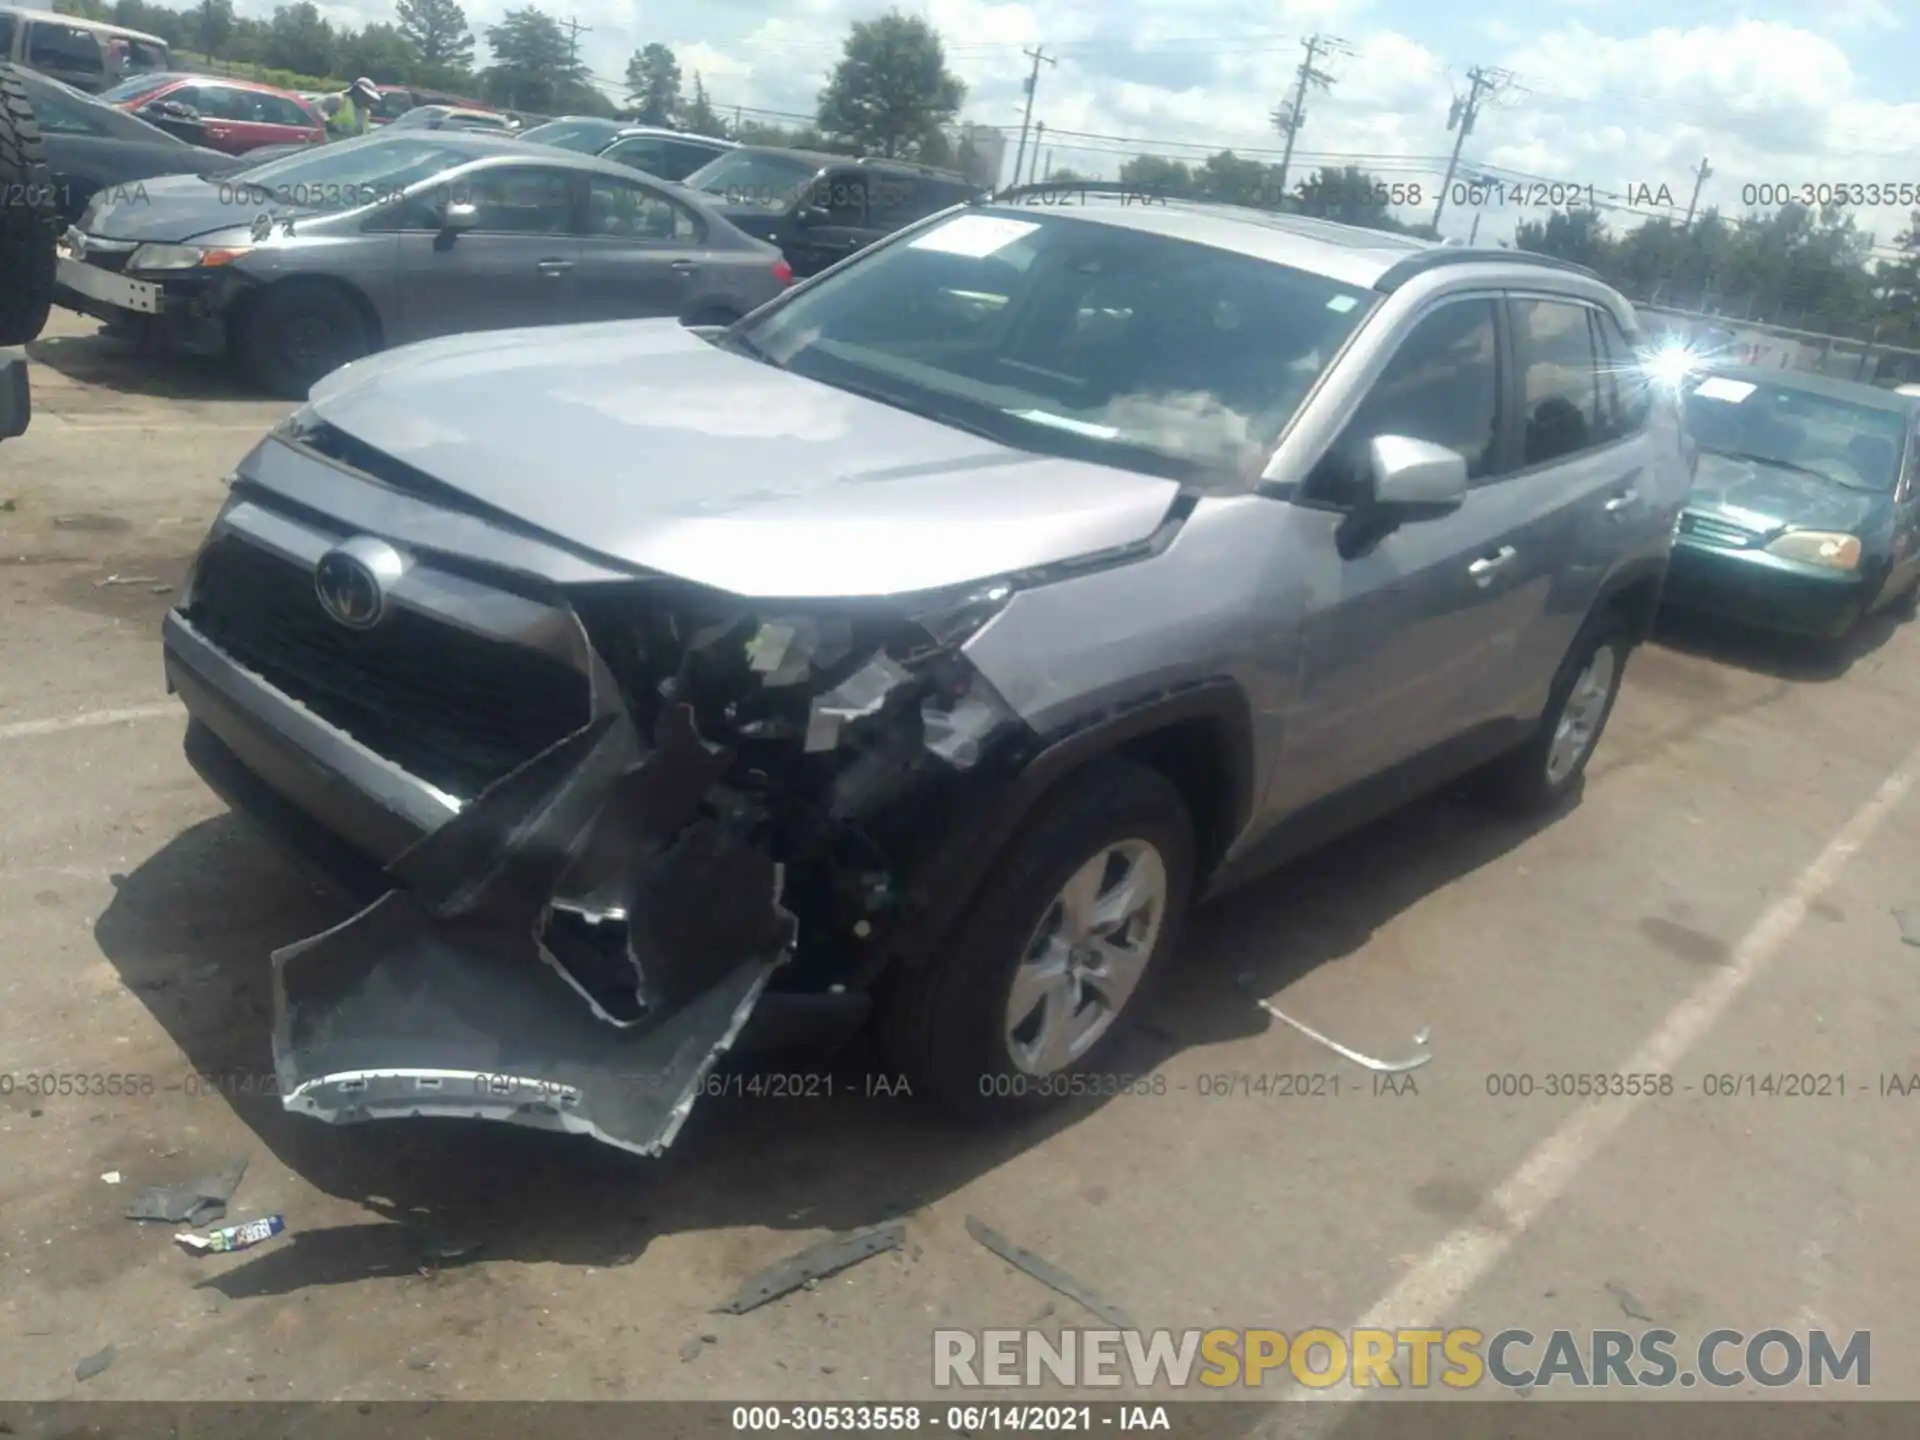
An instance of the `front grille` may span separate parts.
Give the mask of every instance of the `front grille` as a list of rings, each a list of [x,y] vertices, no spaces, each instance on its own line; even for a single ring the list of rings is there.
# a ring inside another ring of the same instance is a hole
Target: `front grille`
[[[187,619],[231,658],[411,775],[465,800],[583,725],[589,712],[588,682],[580,673],[555,659],[518,645],[486,639],[401,608],[369,632],[351,630],[332,621],[316,599],[311,571],[230,536],[208,549],[195,578]]]
[[[1705,544],[1727,548],[1747,548],[1761,538],[1753,532],[1731,522],[1689,513],[1683,516],[1682,533]]]

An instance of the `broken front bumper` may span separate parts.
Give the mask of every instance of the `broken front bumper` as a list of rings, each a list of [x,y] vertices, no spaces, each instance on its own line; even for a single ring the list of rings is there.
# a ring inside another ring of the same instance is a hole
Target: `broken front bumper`
[[[275,952],[274,1057],[286,1108],[336,1123],[434,1114],[493,1119],[590,1136],[628,1151],[655,1156],[673,1141],[712,1065],[737,1042],[775,971],[790,957],[797,924],[781,903],[782,870],[759,848],[701,812],[701,801],[730,758],[698,737],[686,708],[666,708],[655,736],[643,741],[597,656],[592,658],[592,718],[447,817],[405,813],[426,803],[410,789],[376,784],[384,762],[207,646],[176,613],[167,620],[168,677],[194,716],[187,747],[198,769],[276,829],[308,808],[342,821],[341,832],[380,847],[418,836],[384,865],[340,837],[309,826],[309,858],[381,896],[338,927]],[[624,954],[639,1013],[612,1015],[555,954],[554,901],[589,854],[597,865],[617,856],[626,875]],[[261,720],[267,713],[323,733],[284,733]]]

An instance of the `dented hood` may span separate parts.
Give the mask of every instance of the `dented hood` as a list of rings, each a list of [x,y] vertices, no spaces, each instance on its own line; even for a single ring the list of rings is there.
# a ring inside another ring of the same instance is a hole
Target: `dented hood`
[[[351,364],[316,385],[311,402],[319,418],[375,450],[566,541],[616,560],[744,595],[795,598],[895,594],[955,585],[1135,543],[1153,534],[1178,494],[1176,483],[1137,473],[1030,453],[717,349],[672,320],[610,323],[473,334],[406,347]]]

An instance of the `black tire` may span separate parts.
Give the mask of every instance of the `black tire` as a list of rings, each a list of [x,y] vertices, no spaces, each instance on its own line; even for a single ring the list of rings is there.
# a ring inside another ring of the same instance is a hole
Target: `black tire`
[[[1587,766],[1598,747],[1615,703],[1635,641],[1627,615],[1611,606],[1592,617],[1570,647],[1555,678],[1545,710],[1531,739],[1490,766],[1485,775],[1487,797],[1499,808],[1520,816],[1548,815],[1573,801],[1581,791]],[[1549,762],[1561,721],[1567,713],[1577,683],[1603,648],[1611,648],[1613,659],[1610,680],[1583,751],[1569,767],[1557,772]]]
[[[269,289],[249,306],[242,319],[235,352],[247,376],[256,384],[282,399],[304,400],[313,384],[339,367],[370,353],[374,346],[367,322],[351,299],[330,286],[296,281]]]
[[[23,346],[38,337],[45,326],[53,300],[56,271],[55,245],[58,235],[58,212],[43,143],[25,90],[10,67],[0,63],[0,346]]]
[[[968,1119],[1011,1118],[1034,1112],[1074,1093],[1108,1094],[1107,1075],[1095,1073],[1170,950],[1176,947],[1193,886],[1193,825],[1187,808],[1174,786],[1153,769],[1110,759],[1092,764],[1061,783],[1001,855],[939,953],[919,965],[890,972],[880,996],[879,1023],[883,1045],[917,1095],[927,1095]],[[1109,845],[1142,839],[1158,850],[1167,881],[1159,931],[1150,948],[1141,980],[1121,1006],[1117,1020],[1073,1063],[1037,1081],[1019,1068],[1008,1044],[1006,1016],[1012,984],[1026,948],[1068,879]]]

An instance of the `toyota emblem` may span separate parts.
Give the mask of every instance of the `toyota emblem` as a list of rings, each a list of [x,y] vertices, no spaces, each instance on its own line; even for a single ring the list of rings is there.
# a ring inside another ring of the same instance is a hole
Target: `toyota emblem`
[[[314,589],[320,604],[332,619],[351,630],[368,630],[380,624],[389,612],[392,587],[405,571],[406,562],[399,552],[385,542],[371,537],[356,537],[322,554],[314,569]]]

